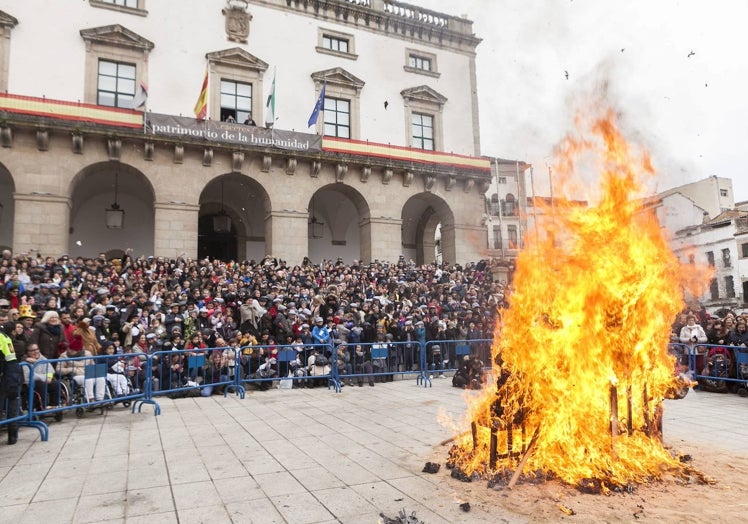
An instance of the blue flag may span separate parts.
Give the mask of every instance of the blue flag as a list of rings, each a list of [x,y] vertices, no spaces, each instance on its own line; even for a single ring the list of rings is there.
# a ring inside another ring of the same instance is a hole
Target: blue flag
[[[308,127],[310,127],[315,124],[316,124],[319,112],[324,111],[324,107],[325,93],[326,82],[324,82],[320,94],[310,117],[308,121]]]

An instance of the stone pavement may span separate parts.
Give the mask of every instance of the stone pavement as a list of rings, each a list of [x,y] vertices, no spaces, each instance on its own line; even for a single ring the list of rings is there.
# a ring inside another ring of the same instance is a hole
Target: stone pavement
[[[459,494],[468,485],[420,472],[426,460],[445,462],[447,447],[438,444],[453,435],[436,420],[443,411],[459,417],[465,411],[464,392],[451,387],[451,380],[435,380],[431,389],[420,387],[411,379],[368,387],[345,387],[339,395],[324,388],[248,392],[246,399],[219,396],[173,400],[161,398],[162,415],[154,417],[151,405],[133,415],[119,404],[104,415],[88,414],[79,420],[70,412],[62,423],[50,423],[49,442],[41,442],[37,430],[22,428],[18,445],[8,446],[0,440],[0,523],[73,522],[161,522],[322,523],[376,523],[381,512],[393,518],[403,508],[429,524],[456,522],[497,522],[497,515],[479,505],[467,514],[459,509]],[[732,452],[748,455],[747,399],[732,395],[692,392],[683,400],[666,402],[665,439],[669,445],[692,441],[718,442]]]

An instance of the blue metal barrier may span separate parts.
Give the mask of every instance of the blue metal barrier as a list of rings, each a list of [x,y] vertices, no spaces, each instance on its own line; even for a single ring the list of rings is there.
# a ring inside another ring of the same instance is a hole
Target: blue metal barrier
[[[3,392],[0,392],[1,401],[0,406],[4,414],[2,419],[0,419],[0,427],[5,426],[32,427],[38,430],[42,441],[47,441],[49,433],[48,427],[43,421],[35,419],[31,409],[24,410],[22,405],[24,397],[23,390],[23,385],[19,384],[15,391],[15,395],[7,395]],[[21,362],[20,365],[22,369],[31,367],[28,363]]]
[[[698,382],[700,389],[707,391],[727,392],[732,390],[745,391],[748,384],[748,366],[743,367],[744,374],[737,362],[748,359],[745,355],[748,351],[744,346],[737,346],[706,344],[697,344],[692,346],[684,344],[670,344],[669,349],[678,359],[682,365],[687,365],[689,377]]]
[[[244,388],[239,381],[238,372],[239,353],[235,348],[229,347],[209,348],[159,351],[152,353],[149,357],[150,364],[148,372],[151,379],[147,381],[150,385],[147,391],[150,398],[162,395],[167,395],[173,398],[196,395],[203,396],[210,396],[215,388],[221,388],[224,398],[232,388],[235,394],[243,398],[245,394]],[[158,389],[151,387],[155,382],[159,385]],[[230,376],[232,367],[235,376]],[[232,360],[233,366],[228,360]]]
[[[154,415],[160,415],[161,408],[154,398],[160,395],[180,396],[195,394],[207,396],[207,389],[222,388],[225,397],[231,389],[243,399],[247,383],[265,390],[277,381],[290,379],[293,386],[304,386],[315,380],[326,383],[328,388],[340,393],[343,381],[360,384],[391,381],[395,375],[414,375],[418,384],[430,387],[432,375],[455,371],[464,355],[477,356],[490,366],[491,340],[462,340],[430,341],[423,345],[415,341],[398,342],[348,343],[337,345],[319,345],[253,346],[161,351],[152,354],[132,353],[45,360],[33,364],[21,363],[27,382],[19,391],[18,414],[0,421],[0,426],[16,423],[22,426],[37,427],[43,440],[48,440],[48,425],[41,419],[51,415],[61,421],[63,413],[73,410],[79,415],[94,408],[107,409],[117,403],[132,404],[132,412],[146,404],[154,405]],[[276,360],[266,376],[257,372],[271,354]],[[325,365],[314,365],[320,354],[326,357]],[[112,365],[113,359],[123,365],[116,371]],[[121,385],[123,377],[127,383],[127,389],[123,392]],[[748,352],[745,364],[748,373]],[[748,380],[737,380],[745,385]],[[25,402],[26,411],[20,411]]]
[[[748,348],[740,347],[735,349],[736,377],[738,380],[738,386],[737,393],[742,397],[748,396]]]

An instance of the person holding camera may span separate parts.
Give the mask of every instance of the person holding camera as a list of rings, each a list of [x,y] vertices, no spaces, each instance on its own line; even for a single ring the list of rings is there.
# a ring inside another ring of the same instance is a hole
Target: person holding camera
[[[680,342],[686,346],[686,355],[681,355],[681,364],[688,364],[689,357],[695,359],[698,352],[697,347],[698,344],[703,344],[707,342],[707,336],[702,326],[696,323],[696,316],[690,312],[687,316],[687,321],[686,325],[682,327],[679,338]],[[689,369],[694,369],[691,365]]]

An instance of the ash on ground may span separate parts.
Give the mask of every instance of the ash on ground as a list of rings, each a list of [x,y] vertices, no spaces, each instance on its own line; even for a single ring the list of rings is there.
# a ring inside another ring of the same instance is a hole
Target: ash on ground
[[[379,524],[423,524],[425,523],[416,516],[416,511],[413,511],[409,516],[404,509],[401,509],[398,514],[397,518],[391,518],[381,513],[380,514]]]

